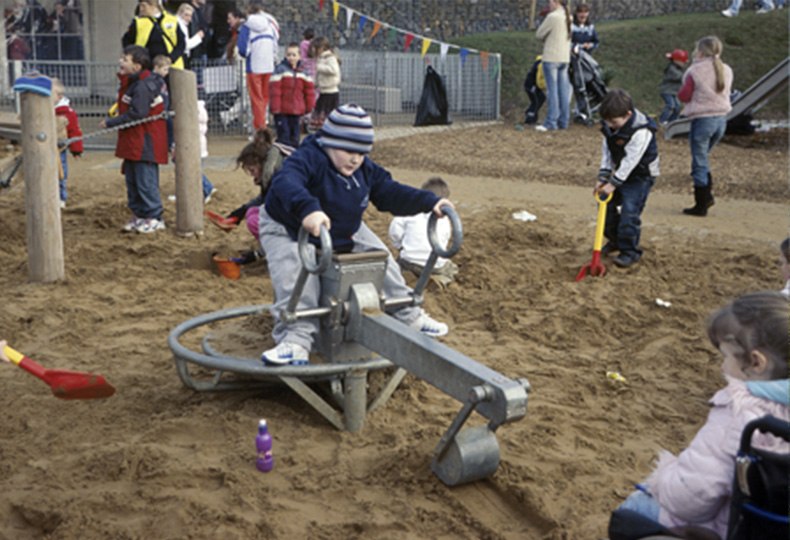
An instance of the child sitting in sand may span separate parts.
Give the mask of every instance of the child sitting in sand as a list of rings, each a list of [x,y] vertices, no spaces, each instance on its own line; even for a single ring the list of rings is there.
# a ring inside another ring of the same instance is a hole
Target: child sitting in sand
[[[409,271],[419,277],[423,270],[432,252],[427,230],[430,213],[423,213],[412,216],[400,216],[393,219],[389,228],[389,235],[395,247],[400,250],[397,261],[401,268]],[[447,259],[438,257],[431,273],[431,278],[443,287],[452,282],[458,272],[458,266],[453,262]],[[449,186],[441,177],[429,178],[420,188],[429,191],[442,198],[449,198],[450,194]],[[445,216],[438,220],[436,224],[436,233],[440,244],[445,247],[450,239],[452,231],[449,219]]]
[[[257,131],[252,141],[243,148],[236,159],[236,166],[252,177],[254,184],[260,187],[260,193],[222,218],[221,216],[209,215],[211,222],[226,231],[234,229],[241,221],[246,220],[248,230],[257,240],[258,236],[258,225],[259,207],[263,204],[274,173],[280,169],[284,159],[295,150],[288,146],[274,142],[274,138],[270,129],[266,128]]]
[[[743,295],[712,315],[707,325],[709,339],[722,355],[722,371],[727,385],[713,396],[707,420],[686,449],[677,456],[665,451],[660,452],[656,469],[623,503],[619,508],[633,511],[666,527],[695,526],[712,529],[724,539],[727,529],[737,453],[742,431],[748,422],[766,415],[771,415],[785,422],[790,421],[788,367],[788,321],[790,303],[779,292],[761,292]],[[752,445],[765,450],[786,454],[790,449],[790,444],[771,435],[755,433]]]
[[[453,207],[451,202],[430,192],[396,182],[387,171],[366,157],[372,149],[374,134],[371,118],[360,106],[346,103],[331,112],[318,133],[305,139],[272,180],[260,218],[260,241],[266,254],[272,284],[275,290],[275,302],[271,310],[276,320],[272,336],[277,346],[263,352],[261,360],[270,365],[284,365],[290,363],[306,363],[318,328],[317,319],[301,319],[289,324],[278,317],[291,298],[301,266],[297,241],[298,232],[301,226],[313,237],[318,237],[323,226],[330,233],[334,251],[342,253],[387,250],[387,246],[361,220],[370,202],[380,209],[400,216],[432,211],[441,217],[441,206]],[[435,338],[447,334],[448,326],[435,320],[418,306],[404,306],[391,313],[393,317],[415,330]],[[389,298],[407,297],[411,293],[394,258],[389,255],[382,293]],[[310,309],[318,306],[320,293],[319,277],[311,274],[308,278],[298,308]]]

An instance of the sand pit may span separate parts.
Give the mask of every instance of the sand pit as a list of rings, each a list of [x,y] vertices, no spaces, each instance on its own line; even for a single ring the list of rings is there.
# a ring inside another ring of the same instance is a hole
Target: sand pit
[[[119,392],[106,401],[66,402],[55,399],[44,384],[12,366],[0,366],[3,416],[0,443],[0,539],[214,538],[603,539],[609,513],[648,471],[658,449],[681,450],[705,418],[707,398],[722,384],[719,357],[705,337],[703,323],[709,312],[742,292],[781,288],[777,246],[788,231],[788,132],[731,141],[714,150],[712,160],[718,202],[706,219],[686,217],[679,210],[691,203],[688,148],[684,141],[659,141],[663,172],[644,213],[644,261],[627,271],[610,266],[606,277],[573,282],[578,269],[590,260],[596,207],[591,193],[599,158],[599,133],[577,125],[565,133],[540,134],[500,125],[378,142],[373,156],[402,180],[415,185],[436,174],[448,179],[464,225],[465,243],[454,260],[462,267],[457,284],[427,293],[427,310],[451,326],[444,343],[512,378],[526,377],[532,386],[526,418],[498,429],[502,462],[493,478],[457,488],[444,487],[428,470],[433,448],[459,409],[459,403],[409,375],[385,407],[370,415],[361,434],[339,432],[286,388],[207,394],[184,389],[176,374],[166,340],[172,327],[203,312],[272,301],[265,263],[245,267],[239,280],[222,278],[212,269],[211,253],[231,254],[255,245],[245,229],[227,234],[207,223],[204,236],[184,239],[174,235],[175,205],[166,202],[167,231],[151,235],[123,235],[119,229],[127,218],[123,180],[112,154],[92,152],[72,164],[70,198],[63,216],[66,280],[52,284],[30,284],[27,279],[23,185],[19,179],[0,195],[1,337],[48,367],[101,372]],[[255,193],[250,180],[229,165],[244,141],[212,141],[207,173],[219,189],[209,208],[226,213]],[[275,470],[267,475],[255,471],[253,442],[258,418],[266,417],[274,438]],[[268,341],[268,320],[252,318],[234,328],[238,353],[257,354]],[[371,210],[367,222],[384,235],[389,217]],[[162,198],[174,192],[172,167],[162,171]],[[517,221],[511,215],[524,209],[537,216],[536,222]],[[628,383],[607,380],[606,371],[620,372]]]

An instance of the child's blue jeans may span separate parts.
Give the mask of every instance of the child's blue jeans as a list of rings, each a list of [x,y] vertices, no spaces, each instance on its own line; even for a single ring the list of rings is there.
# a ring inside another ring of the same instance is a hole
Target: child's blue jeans
[[[620,506],[619,508],[633,511],[645,517],[653,520],[657,522],[658,520],[660,510],[660,506],[653,497],[648,494],[641,491],[633,491]]]
[[[677,94],[662,92],[660,95],[665,104],[659,118],[659,123],[664,123],[673,121],[678,118],[681,110],[681,105],[677,97]]]
[[[147,219],[152,218],[161,219],[163,211],[159,188],[159,171],[158,164],[150,162],[125,160],[123,166],[127,190],[128,207],[137,218]]]
[[[67,188],[68,170],[68,166],[67,151],[65,150],[60,152],[60,159],[62,167],[63,177],[59,181],[59,192],[60,200],[65,202],[67,199]]]
[[[642,253],[639,243],[641,234],[641,214],[644,209],[646,201],[655,179],[649,176],[636,176],[631,178],[615,190],[612,199],[608,204],[604,233],[607,239],[615,245],[621,253],[639,257]]]
[[[709,154],[712,149],[721,139],[724,135],[726,130],[726,116],[721,116],[696,118],[692,120],[689,136],[689,140],[692,158],[692,174],[694,186],[699,187],[706,187],[709,182],[710,169],[709,164]]]

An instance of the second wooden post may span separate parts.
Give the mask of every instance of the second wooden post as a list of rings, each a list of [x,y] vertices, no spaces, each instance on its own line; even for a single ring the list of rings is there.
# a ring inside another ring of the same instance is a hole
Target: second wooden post
[[[175,112],[174,125],[176,183],[176,233],[182,235],[201,234],[203,230],[203,203],[201,162],[200,153],[200,136],[198,120],[196,74],[190,70],[172,69],[170,73],[171,93],[173,108]]]

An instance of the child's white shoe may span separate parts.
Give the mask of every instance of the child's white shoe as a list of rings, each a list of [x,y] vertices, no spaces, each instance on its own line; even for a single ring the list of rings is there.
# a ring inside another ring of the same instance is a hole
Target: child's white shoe
[[[133,216],[122,228],[122,232],[131,232],[135,231],[141,220],[140,218],[134,217]]]
[[[429,316],[425,311],[421,311],[420,315],[409,325],[411,328],[431,337],[441,337],[447,335],[449,330],[447,325],[436,320]]]
[[[303,365],[309,363],[309,351],[300,345],[288,342],[283,342],[272,348],[262,353],[261,359],[266,365],[282,366],[290,364],[293,365]]]
[[[148,234],[153,233],[160,230],[164,230],[166,228],[165,224],[163,220],[159,220],[155,218],[150,218],[146,219],[141,219],[137,224],[134,229],[137,233]]]

